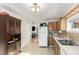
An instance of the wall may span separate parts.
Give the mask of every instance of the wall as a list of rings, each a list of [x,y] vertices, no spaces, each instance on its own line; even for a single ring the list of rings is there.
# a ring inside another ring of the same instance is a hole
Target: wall
[[[79,46],[79,33],[67,32],[71,35],[73,42],[74,40],[75,44]]]
[[[29,43],[31,38],[31,26],[27,21],[23,20],[21,24],[21,47],[23,47]]]

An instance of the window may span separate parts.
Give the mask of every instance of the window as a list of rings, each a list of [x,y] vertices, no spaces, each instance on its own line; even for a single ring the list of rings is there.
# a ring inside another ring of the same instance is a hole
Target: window
[[[67,20],[67,30],[70,30],[74,28],[74,21],[72,20]]]

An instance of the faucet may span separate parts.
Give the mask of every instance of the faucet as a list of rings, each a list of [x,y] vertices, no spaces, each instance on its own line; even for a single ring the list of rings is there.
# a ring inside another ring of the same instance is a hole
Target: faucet
[[[73,42],[73,40],[71,34],[71,33],[67,33],[67,34],[69,37],[70,44],[74,43]]]

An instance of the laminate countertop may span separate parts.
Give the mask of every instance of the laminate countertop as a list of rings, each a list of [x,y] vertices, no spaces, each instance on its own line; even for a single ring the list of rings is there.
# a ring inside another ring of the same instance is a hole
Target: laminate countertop
[[[79,47],[77,46],[62,46],[63,50],[68,54],[66,55],[79,55]]]
[[[62,38],[55,36],[53,36],[53,37],[60,47],[63,51],[64,51],[65,55],[79,55],[79,46],[78,46],[72,45],[74,46],[68,45],[62,45],[57,41],[62,39],[63,40]]]

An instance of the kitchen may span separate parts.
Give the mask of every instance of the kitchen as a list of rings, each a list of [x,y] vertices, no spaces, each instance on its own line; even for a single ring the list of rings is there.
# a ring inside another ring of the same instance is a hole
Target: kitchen
[[[49,34],[47,35],[45,35],[45,37],[48,36],[46,37],[48,38],[44,38],[43,30],[44,32],[45,30],[46,29],[42,30],[42,33],[43,31],[42,35],[41,36],[43,37],[39,38],[40,41],[39,40],[39,44],[40,44],[39,46],[45,46],[46,45],[43,44],[47,42],[45,40],[48,39],[48,42],[46,46],[50,47],[52,47],[56,55],[79,55],[79,42],[78,44],[79,40],[79,4],[76,5],[62,17],[57,21],[52,22],[48,22],[48,26],[46,25],[48,27],[47,31],[48,29],[47,33]],[[45,26],[44,22],[43,25],[44,26]],[[41,40],[42,42],[41,41],[41,45],[40,42]],[[44,42],[43,41],[44,39]]]
[[[8,20],[5,26],[3,27],[7,28],[7,31],[11,30],[10,31],[9,39],[10,38],[15,40],[9,42],[7,43],[11,43],[13,44],[11,49],[13,50],[10,54],[13,55],[26,54],[30,55],[28,54],[37,55],[79,55],[79,4],[73,3],[41,3],[39,7],[37,3],[33,3],[33,6],[28,6],[28,3],[19,3],[21,4],[15,3],[11,4],[11,3],[6,4],[2,3],[1,5],[0,3],[1,11],[0,16],[2,16],[4,20],[6,19]],[[6,50],[8,50],[3,43],[0,43],[5,46],[0,49],[3,50],[2,48],[6,48],[4,50],[8,53]],[[16,40],[17,41],[21,42],[17,45],[19,45],[19,49],[15,44],[16,44]],[[7,23],[9,23],[8,21],[12,19],[13,21],[13,19],[16,20],[12,22],[11,20],[10,24]],[[7,54],[3,52],[0,52],[0,54],[7,55]],[[14,25],[10,26],[11,22],[15,24]],[[34,6],[35,8],[35,10],[31,10]],[[2,35],[6,30],[3,32],[2,32],[3,30],[1,31]],[[0,28],[3,29],[4,29],[1,24],[1,27]],[[9,25],[11,28],[9,29],[8,30]],[[7,15],[6,17],[8,18],[5,18],[5,16],[6,14]],[[5,42],[1,40],[0,42],[1,42]],[[15,28],[13,30],[12,26],[13,27]],[[2,38],[3,37],[4,39],[4,36],[0,37]],[[15,50],[15,54],[14,52],[14,49]],[[17,40],[18,38],[20,40]],[[18,53],[16,53],[17,52],[18,50]],[[2,22],[0,23],[2,24]],[[36,10],[37,9],[39,10]],[[3,12],[4,11],[6,12]],[[17,20],[19,21],[16,21]],[[8,27],[5,27],[6,26]],[[33,28],[35,29],[32,29]]]

